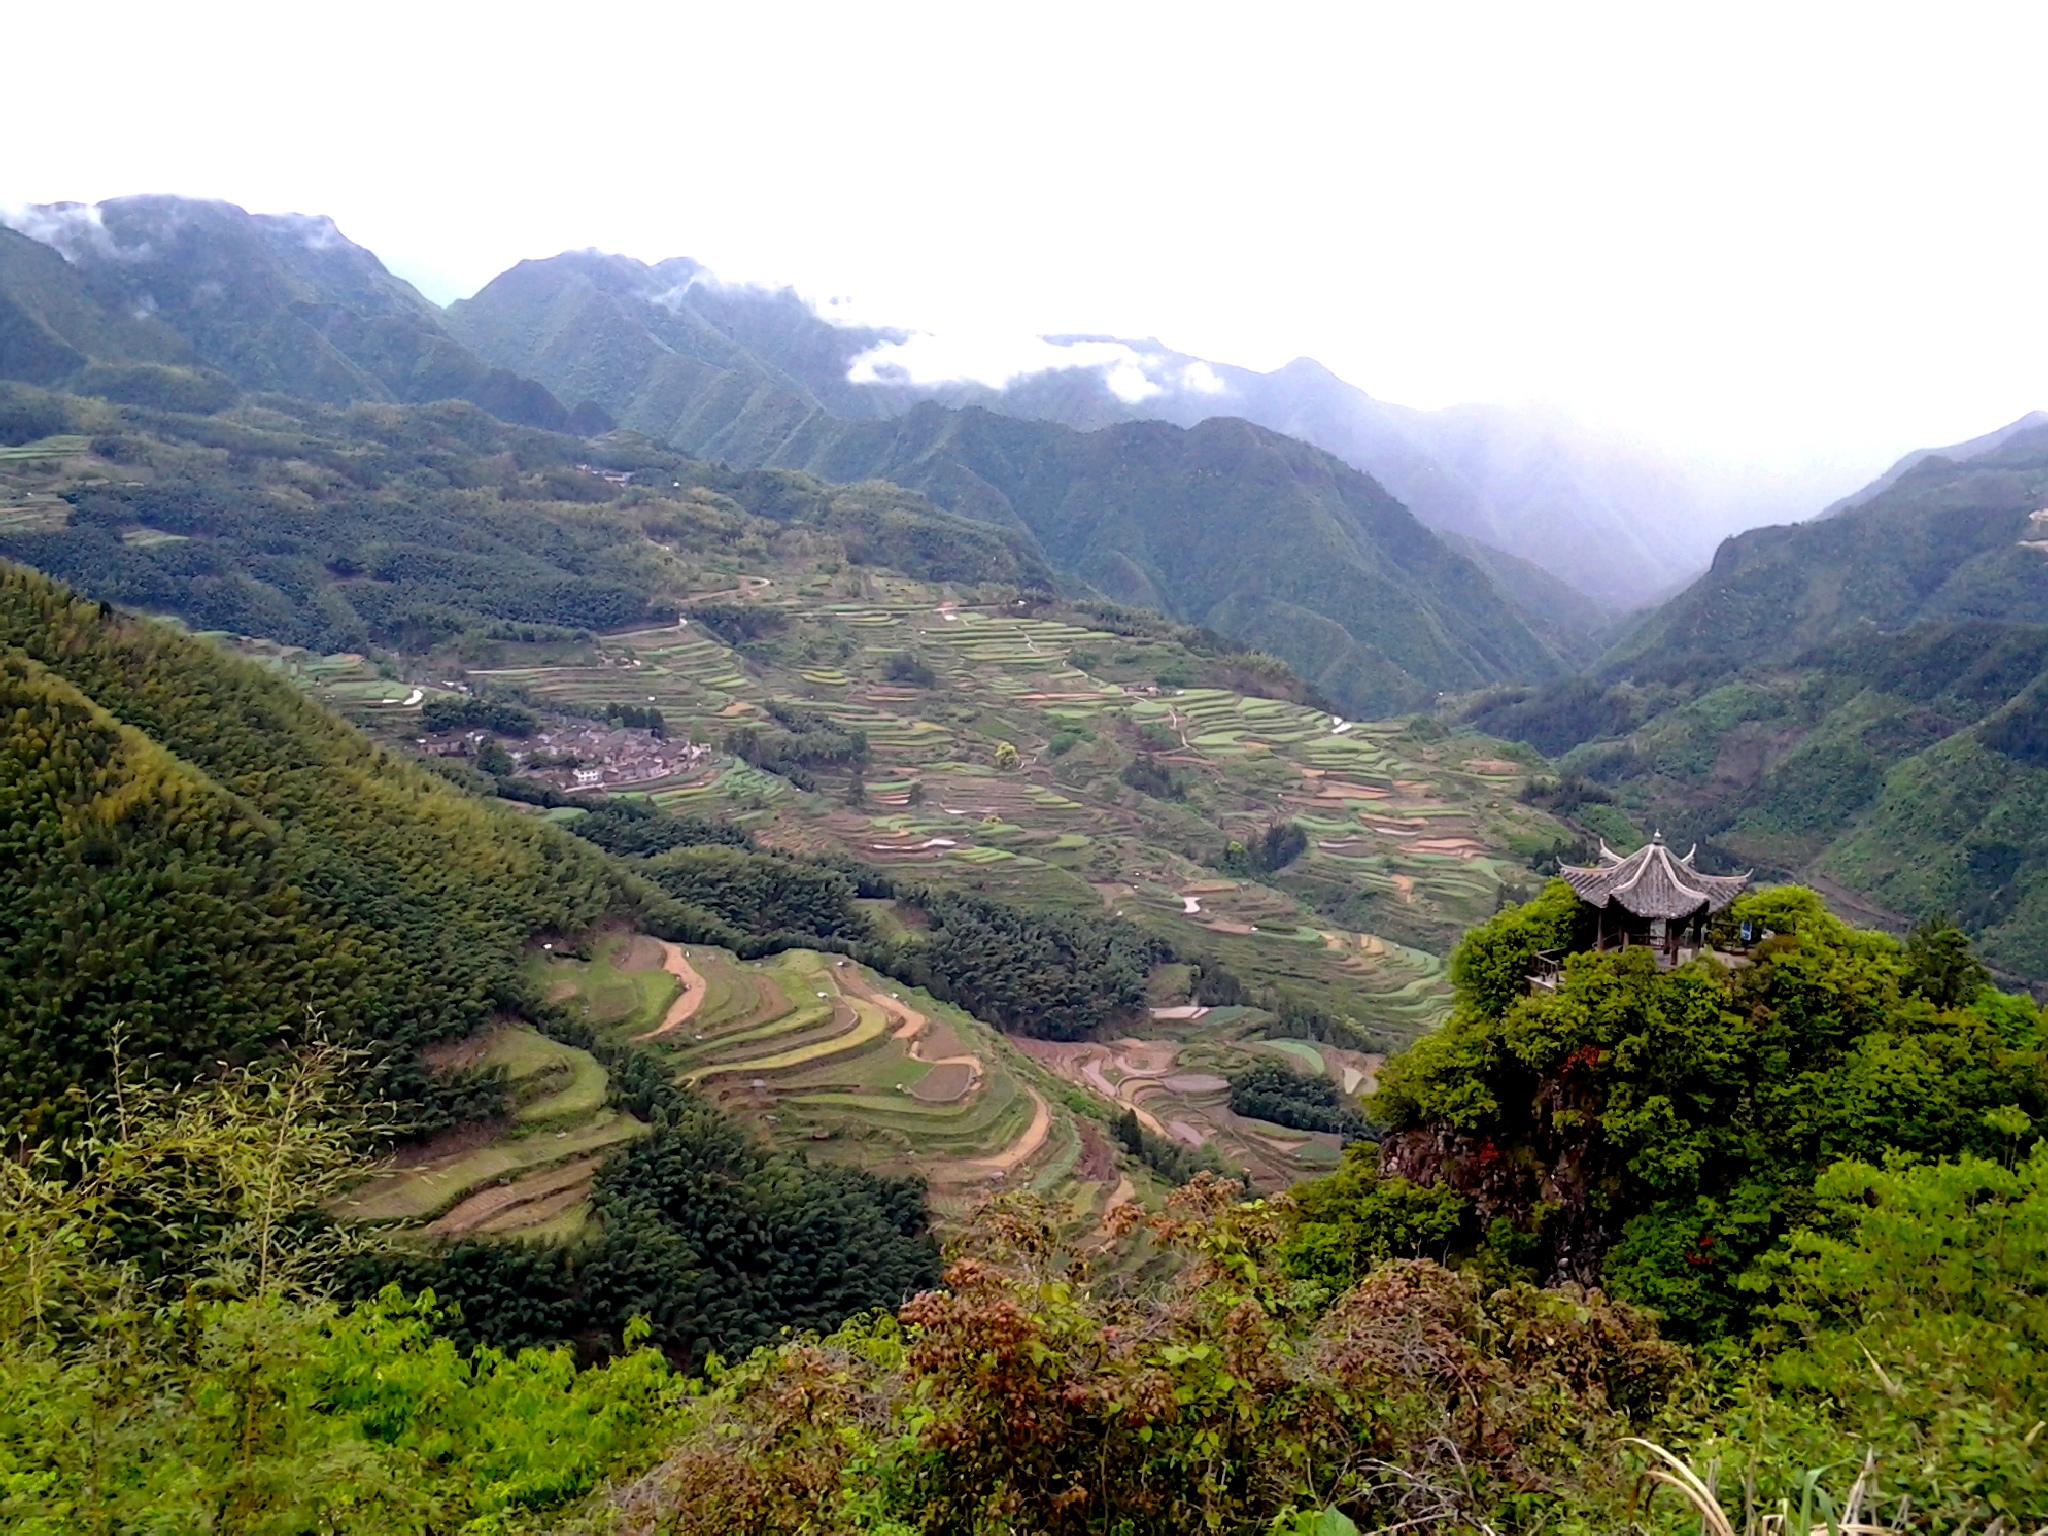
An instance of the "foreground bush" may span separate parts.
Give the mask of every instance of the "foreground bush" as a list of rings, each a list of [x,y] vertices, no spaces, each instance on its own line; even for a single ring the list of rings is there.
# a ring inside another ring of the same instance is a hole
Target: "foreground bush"
[[[693,1430],[663,1464],[617,1499],[625,1530],[652,1533],[891,1531],[1045,1533],[1259,1531],[1336,1505],[1358,1524],[1416,1522],[1475,1528],[1505,1508],[1558,1514],[1619,1476],[1616,1441],[1666,1397],[1684,1362],[1643,1317],[1594,1293],[1515,1286],[1485,1295],[1476,1281],[1423,1260],[1386,1264],[1330,1306],[1327,1291],[1284,1281],[1275,1258],[1283,1223],[1272,1207],[1237,1204],[1238,1186],[1204,1177],[1175,1194],[1165,1215],[1145,1222],[1126,1206],[1122,1226],[1180,1258],[1178,1278],[1149,1300],[1110,1280],[1089,1282],[1089,1255],[1056,1242],[1052,1209],[1026,1196],[988,1206],[958,1242],[945,1289],[822,1340],[792,1341],[721,1375]]]
[[[117,1090],[74,1142],[0,1161],[0,1529],[36,1536],[89,1532],[492,1532],[564,1504],[646,1461],[680,1426],[685,1394],[660,1353],[631,1347],[602,1368],[580,1371],[570,1348],[463,1352],[442,1330],[448,1319],[430,1292],[408,1299],[395,1288],[348,1311],[322,1299],[327,1283],[357,1241],[322,1217],[321,1205],[358,1174],[344,1054],[319,1045],[271,1071],[235,1070],[191,1089],[165,1089],[117,1066]]]

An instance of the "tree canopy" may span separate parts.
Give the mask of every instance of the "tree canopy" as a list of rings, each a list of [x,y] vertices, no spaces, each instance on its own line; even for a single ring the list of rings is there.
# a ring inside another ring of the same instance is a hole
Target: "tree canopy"
[[[1708,959],[1665,972],[1647,949],[1570,955],[1554,994],[1526,985],[1535,951],[1569,946],[1582,919],[1569,888],[1556,881],[1534,901],[1471,932],[1452,961],[1458,1001],[1448,1025],[1389,1063],[1371,1107],[1389,1126],[1386,1169],[1426,1185],[1440,1180],[1473,1200],[1472,1241],[1497,1218],[1528,1239],[1538,1273],[1606,1284],[1662,1312],[1677,1330],[1714,1333],[1750,1313],[1743,1277],[1754,1259],[1814,1208],[1814,1180],[1840,1159],[1998,1155],[2004,1144],[1996,1116],[2048,1114],[2048,1031],[2032,1000],[1995,991],[1945,936],[1923,932],[1908,944],[1842,924],[1811,891],[1783,886],[1743,896],[1728,915],[1770,935],[1733,969]]]

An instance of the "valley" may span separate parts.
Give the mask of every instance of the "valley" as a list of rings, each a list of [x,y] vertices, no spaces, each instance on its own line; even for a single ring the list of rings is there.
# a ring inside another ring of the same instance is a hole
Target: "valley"
[[[798,298],[585,251],[521,265],[444,311],[321,219],[148,196],[35,208],[0,235],[0,1132],[0,1525],[8,1529],[1001,1533],[1720,1531],[1799,1530],[2017,1532],[2037,1523],[2048,1378],[2040,1239],[2048,1214],[2048,841],[2048,427],[2037,417],[1897,466],[1811,523],[1739,535],[1685,591],[1623,619],[1707,538],[1657,461],[1514,410],[1388,408],[1304,360],[1262,375],[1140,343],[1042,337],[1051,366],[1000,387],[919,387],[891,366],[915,338],[833,322]]]
[[[822,590],[785,596],[766,584],[748,606],[774,623],[775,636],[734,650],[695,624],[606,635],[569,655],[513,656],[464,674],[475,689],[585,716],[616,706],[659,709],[670,734],[715,748],[748,724],[775,726],[770,707],[803,708],[867,743],[862,763],[810,768],[811,790],[721,751],[671,778],[610,784],[667,808],[736,822],[773,847],[839,853],[923,879],[1057,905],[1106,905],[1250,975],[1303,985],[1396,1040],[1424,1026],[1432,961],[1413,945],[1369,938],[1373,928],[1437,946],[1494,906],[1500,887],[1533,879],[1513,849],[1540,849],[1560,831],[1513,798],[1531,767],[1479,738],[1434,740],[1408,722],[1347,722],[1291,701],[1150,680],[1202,665],[1175,643],[1096,630],[1060,619],[1012,617],[1013,603],[973,603],[885,574],[859,573],[865,601],[818,603]],[[1308,832],[1306,849],[1270,882],[1230,873],[1232,842],[1246,850],[1279,822]],[[905,653],[934,671],[929,687],[906,686],[885,673]],[[1158,776],[1150,794],[1125,780],[1134,764]],[[1008,769],[995,761],[1006,742],[1018,756]]]
[[[1540,883],[1530,865],[1570,843],[1566,827],[1518,798],[1541,759],[1421,715],[1378,721],[1340,717],[1283,663],[1223,637],[1090,596],[1057,597],[992,533],[886,487],[829,488],[798,474],[732,475],[623,438],[605,452],[427,408],[393,416],[253,416],[221,457],[224,424],[99,410],[84,402],[61,406],[78,433],[35,441],[0,467],[18,507],[8,549],[133,598],[164,593],[164,615],[521,818],[567,830],[608,796],[725,829],[761,850],[861,871],[904,892],[958,892],[1027,912],[1125,923],[1168,953],[1097,1046],[1019,1039],[902,982],[791,940],[764,957],[607,929],[530,950],[527,985],[597,1037],[588,1047],[506,1022],[430,1049],[436,1073],[504,1072],[511,1106],[497,1119],[428,1138],[356,1195],[351,1215],[439,1239],[576,1240],[590,1221],[593,1172],[650,1123],[618,1102],[616,1052],[638,1053],[775,1144],[828,1163],[927,1180],[935,1213],[956,1216],[991,1187],[1054,1193],[1083,1224],[1119,1197],[1155,1200],[1172,1179],[1136,1153],[1209,1158],[1275,1192],[1336,1162],[1339,1139],[1242,1118],[1229,1109],[1232,1079],[1263,1058],[1324,1079],[1356,1104],[1380,1058],[1436,1025],[1450,996],[1442,959],[1461,932]],[[450,479],[494,476],[517,521],[377,478],[384,505],[364,504],[303,465],[425,452]],[[848,919],[913,950],[927,921],[919,899],[880,892]],[[439,555],[426,537],[489,551],[466,566]]]
[[[1130,1109],[1151,1135],[1213,1155],[1271,1191],[1336,1165],[1338,1139],[1244,1119],[1228,1110],[1229,1078],[1263,1055],[1362,1095],[1382,1054],[1435,1025],[1449,997],[1441,956],[1451,937],[1536,880],[1526,860],[1564,838],[1561,826],[1515,799],[1532,766],[1495,743],[1402,721],[1350,722],[1299,703],[1197,683],[1230,663],[1191,652],[1170,625],[1091,628],[1089,613],[822,559],[812,539],[783,536],[760,560],[715,560],[692,572],[681,623],[566,641],[498,641],[406,662],[399,677],[373,678],[371,664],[223,637],[390,741],[416,751],[419,716],[434,701],[493,700],[533,714],[531,735],[448,732],[426,740],[468,762],[495,738],[518,774],[558,789],[561,805],[531,813],[570,828],[600,792],[745,830],[759,845],[1036,909],[1121,916],[1190,958],[1155,971],[1143,1010],[1097,1046],[1015,1038],[845,959],[796,948],[758,961],[626,935],[597,941],[589,959],[538,960],[545,992],[615,1041],[655,1051],[678,1077],[773,1140],[828,1160],[927,1179],[934,1212],[957,1215],[993,1187],[1054,1194],[1079,1220],[1158,1181],[1118,1151],[1111,1120]],[[865,744],[859,762],[798,766],[803,787],[728,750],[796,709]],[[1280,998],[1346,1021],[1353,1045],[1287,1039]],[[912,905],[881,897],[861,904],[881,931],[911,934],[922,917]],[[1294,826],[1305,836],[1283,868],[1252,869],[1269,829]],[[537,1219],[553,1211],[553,1172],[523,1174],[517,1204]],[[658,712],[663,732],[581,724],[627,710]],[[656,749],[680,766],[642,778]],[[1157,792],[1132,787],[1128,770],[1143,764]]]

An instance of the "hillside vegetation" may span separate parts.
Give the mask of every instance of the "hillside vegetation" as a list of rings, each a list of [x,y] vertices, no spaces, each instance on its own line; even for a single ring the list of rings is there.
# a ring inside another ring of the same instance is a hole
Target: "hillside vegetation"
[[[467,406],[318,408],[275,400],[203,417],[15,388],[5,403],[26,443],[0,467],[12,503],[0,546],[110,600],[173,614],[375,731],[393,752],[432,751],[438,777],[584,830],[625,860],[652,931],[752,959],[822,945],[854,953],[1002,1028],[1052,1037],[1016,1068],[1051,1109],[1041,1173],[1083,1202],[1108,1198],[1122,1177],[1180,1176],[1203,1146],[1269,1188],[1331,1164],[1379,1049],[1412,1038],[1442,1010],[1442,951],[1569,839],[1554,819],[1513,799],[1531,764],[1427,723],[1343,721],[1282,663],[1215,634],[1102,601],[1059,602],[1024,542],[883,483],[835,487],[797,471],[723,471],[623,435],[597,445],[507,426]],[[486,1142],[425,1151],[419,1178],[366,1205],[403,1222],[574,1242],[591,1232],[600,1164],[645,1125],[619,1112],[612,1068],[546,1062],[453,1025],[435,1051],[509,1077],[515,1116]],[[903,1120],[854,1085],[830,1117],[740,1097],[727,1105],[773,1143],[904,1174]],[[1280,1051],[1341,1099],[1305,1130],[1233,1111],[1231,1082]],[[665,808],[657,824],[576,793],[582,776]],[[1003,1095],[993,1074],[969,1090],[959,1112],[981,1116]],[[463,1204],[493,1180],[513,1181],[489,1211]],[[571,1115],[572,1087],[589,1070],[598,1096]],[[1123,958],[1096,973],[1087,956],[1105,944]],[[1067,1118],[1077,1092],[1096,1128]],[[1007,1144],[974,1138],[971,1162]]]
[[[1232,635],[1285,658],[1351,713],[1385,714],[1493,680],[1538,680],[1564,669],[1560,648],[1487,573],[1437,538],[1370,478],[1321,450],[1240,421],[1212,421],[1188,430],[1157,422],[1126,422],[1091,432],[1022,417],[920,404],[895,417],[889,402],[845,383],[846,364],[872,337],[822,326],[790,295],[767,299],[688,285],[688,303],[660,299],[697,274],[686,262],[654,272],[615,258],[571,256],[521,264],[451,311],[450,322],[485,354],[597,401],[622,423],[690,453],[740,466],[798,467],[835,481],[881,479],[918,489],[952,512],[1026,532],[1053,567],[1115,598]]]
[[[449,311],[449,324],[493,361],[548,381],[565,398],[602,399],[619,419],[708,456],[742,462],[789,435],[815,410],[852,421],[890,420],[926,401],[1091,432],[1143,420],[1191,427],[1213,418],[1237,418],[1323,449],[1380,483],[1433,530],[1476,541],[1506,564],[1495,573],[1515,600],[1540,611],[1544,595],[1565,588],[1577,637],[1606,626],[1617,614],[1602,607],[1639,602],[1706,561],[1713,544],[1695,494],[1678,471],[1635,448],[1603,441],[1543,413],[1476,405],[1424,413],[1372,398],[1306,357],[1266,373],[1181,354],[1152,339],[1046,338],[1048,367],[995,388],[959,379],[919,383],[905,369],[895,344],[918,344],[904,332],[839,324],[820,315],[793,292],[722,283],[694,261],[679,258],[651,265],[585,250],[517,264]]]
[[[15,220],[41,238],[0,227],[0,377],[174,410],[218,410],[244,391],[330,403],[465,399],[505,419],[560,430],[573,416],[545,387],[485,361],[451,334],[437,309],[323,217],[249,214],[231,204],[164,195],[26,209]],[[585,431],[611,423],[586,408],[574,421]]]
[[[2048,1419],[2048,1024],[2031,998],[1996,988],[1954,913],[2003,971],[2047,975],[2046,428],[1903,467],[1839,517],[1731,542],[1703,582],[1631,630],[1591,674],[1554,684],[1585,615],[1553,589],[1540,622],[1499,595],[1542,584],[1495,552],[1457,552],[1335,458],[1241,421],[1064,426],[863,393],[845,363],[884,332],[827,334],[800,304],[723,291],[690,263],[535,262],[444,319],[327,224],[162,198],[34,212],[52,246],[0,233],[0,697],[0,1346],[0,1524],[26,1531],[785,1533],[789,1536],[1356,1536],[1356,1532],[2029,1532],[2048,1509],[2039,1438]],[[1697,960],[1583,951],[1587,911],[1551,870],[1637,818],[1921,916],[1905,941],[1849,926],[1801,886],[1755,888],[1715,921]],[[1558,757],[1445,723],[1452,688],[1479,723]]]
[[[2048,571],[2034,514],[2048,504],[2048,429],[2020,430],[1967,462],[1926,457],[1866,501],[1823,521],[1747,533],[1727,543],[1706,578],[1640,623],[1591,673],[1540,690],[1488,696],[1469,712],[1473,722],[1558,757],[1560,769],[1600,787],[1641,823],[1661,825],[1670,841],[1705,841],[1718,862],[1814,876],[1906,918],[1957,915],[1993,963],[2020,977],[2048,977],[2047,876],[2048,761],[2039,731],[2048,643]]]
[[[45,1134],[66,1124],[72,1087],[107,1082],[116,1026],[134,1060],[156,1057],[172,1072],[262,1051],[282,1035],[303,1034],[310,1016],[374,1049],[386,1089],[411,1099],[427,1092],[417,1052],[475,1029],[515,998],[509,983],[531,933],[576,930],[636,904],[616,874],[583,846],[516,818],[495,814],[371,744],[288,686],[159,624],[118,616],[20,568],[0,566],[0,659],[8,857],[0,862],[6,1068],[0,1116],[12,1130]]]
[[[381,1143],[446,1133],[407,1156],[431,1162],[448,1145],[474,1152],[479,1128],[518,1147],[496,1167],[549,1168],[624,1143],[585,1192],[603,1214],[558,1305],[492,1257],[479,1286],[519,1289],[511,1310],[478,1308],[474,1322],[492,1338],[615,1338],[634,1315],[652,1317],[659,1342],[678,1353],[749,1346],[788,1322],[818,1327],[901,1294],[931,1270],[919,1188],[777,1153],[632,1053],[582,1058],[581,1082],[538,1104],[518,1090],[515,1059],[466,1046],[492,1037],[508,1012],[552,1019],[524,970],[530,940],[634,920],[680,934],[722,930],[716,918],[620,868],[591,843],[472,797],[370,742],[275,675],[162,625],[77,599],[43,576],[0,566],[0,951],[1,1125],[32,1147],[81,1133],[96,1095],[118,1080],[140,1090],[331,1043],[356,1062],[345,1098],[367,1114],[354,1166],[359,1179]],[[661,1279],[632,1278],[654,1251],[667,1255]],[[389,1216],[438,1214],[434,1202]]]
[[[167,413],[0,385],[0,433],[27,441],[0,464],[0,552],[125,605],[178,616],[194,628],[257,635],[326,652],[361,651],[376,643],[420,648],[497,624],[507,637],[616,628],[675,616],[679,573],[656,539],[668,522],[738,540],[744,526],[687,497],[660,500],[576,467],[591,450],[577,440],[510,427],[471,407],[451,404],[405,411],[367,406],[341,411],[285,402],[229,417]],[[766,519],[837,531],[878,557],[944,577],[1035,584],[1050,577],[1001,532],[946,516],[919,497],[886,486],[828,487],[802,475],[735,476],[629,443],[603,456],[612,473],[672,489],[741,486]]]
[[[33,1290],[5,1288],[0,1508],[26,1528],[202,1516],[220,1529],[436,1530],[462,1519],[514,1529],[799,1533],[1342,1533],[1393,1527],[1500,1532],[1807,1528],[1938,1532],[2027,1527],[2048,1496],[2033,1443],[2048,1408],[2040,1288],[2048,1158],[2027,1109],[2048,1087],[2040,1012],[1978,983],[1946,940],[1909,947],[1845,929],[1807,892],[1751,896],[1741,915],[1775,933],[1734,972],[1711,959],[1661,974],[1633,954],[1575,957],[1557,995],[1525,996],[1515,978],[1570,917],[1555,893],[1488,923],[1458,952],[1459,1014],[1448,1036],[1398,1062],[1383,1096],[1410,1138],[1464,1138],[1424,1185],[1356,1142],[1342,1169],[1275,1206],[1203,1177],[1148,1216],[1133,1204],[1081,1234],[1042,1197],[1006,1194],[961,1224],[943,1281],[831,1332],[785,1338],[689,1384],[649,1350],[579,1368],[566,1351],[454,1350],[435,1301],[393,1288],[343,1308],[318,1293],[333,1248],[274,1242],[264,1210],[305,1210],[327,1184],[331,1135],[297,1106],[320,1103],[333,1068],[317,1058],[129,1104],[121,1145],[91,1143],[82,1198],[115,1193],[138,1212],[199,1187],[220,1224],[203,1295],[134,1317],[109,1348],[77,1329],[85,1308],[143,1285],[60,1180],[10,1176],[2,1263],[63,1251]],[[1806,1091],[1731,1117],[1724,1097],[1770,1086],[1755,1063],[1791,1047]],[[1580,1219],[1571,1195],[1594,1185],[1622,1240],[1555,1244]],[[284,1148],[263,1206],[229,1172],[249,1145]],[[1642,1300],[1661,1289],[1688,1344],[1674,1343]],[[1554,1279],[1557,1266],[1600,1271],[1605,1287]],[[1555,1177],[1566,1199],[1514,1203]],[[1977,1066],[1952,1082],[1956,1047]]]
[[[1840,923],[1811,892],[1788,886],[1745,895],[1718,921],[1728,945],[1742,922],[1772,935],[1732,970],[1711,963],[1659,972],[1647,950],[1573,956],[1554,995],[1527,988],[1533,955],[1584,945],[1587,909],[1561,880],[1531,903],[1472,931],[1452,962],[1459,997],[1449,1024],[1388,1065],[1372,1105],[1387,1128],[1382,1174],[1452,1190],[1468,1205],[1449,1246],[1483,1245],[1549,1281],[1604,1285],[1662,1315],[1667,1333],[1713,1338],[1755,1322],[1750,1266],[1813,1209],[1815,1177],[1844,1158],[1881,1165],[1889,1155],[1999,1157],[2048,1107],[2048,1038],[2032,1002],[1982,986],[1983,970],[1942,967],[1936,959],[1962,940],[1912,946]]]

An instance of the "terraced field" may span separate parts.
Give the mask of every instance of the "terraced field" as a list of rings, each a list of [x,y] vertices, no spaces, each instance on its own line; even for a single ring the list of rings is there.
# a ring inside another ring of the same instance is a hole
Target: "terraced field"
[[[936,1210],[955,1213],[990,1189],[1009,1186],[1058,1193],[1083,1207],[1107,1198],[1116,1181],[1110,1160],[1097,1153],[1093,1173],[1082,1166],[1089,1143],[1104,1149],[1101,1125],[1076,1115],[1057,1078],[1015,1044],[961,1012],[835,956],[800,950],[749,963],[715,948],[667,945],[644,937],[614,936],[600,943],[592,960],[547,956],[535,961],[541,983],[599,1030],[659,1050],[679,1078],[779,1140],[800,1142],[815,1156],[927,1179]],[[629,1004],[623,982],[636,976],[661,980]],[[693,980],[678,996],[673,970],[658,969],[672,956]]]
[[[1102,1042],[1019,1041],[1024,1052],[1067,1081],[1134,1113],[1149,1131],[1191,1147],[1212,1146],[1259,1189],[1280,1189],[1335,1167],[1341,1155],[1341,1140],[1333,1135],[1300,1132],[1236,1114],[1228,1108],[1229,1076],[1261,1054],[1276,1054],[1294,1071],[1331,1078],[1346,1095],[1368,1091],[1384,1058],[1327,1045],[1287,1039],[1252,1040],[1242,1036],[1246,1010],[1180,1008],[1152,1021],[1145,1038],[1131,1037]]]
[[[392,669],[382,669],[360,654],[345,652],[322,656],[295,646],[284,646],[270,640],[204,631],[205,637],[234,648],[243,655],[313,693],[341,713],[367,728],[403,732],[416,726],[422,704],[434,699],[457,696],[458,689],[441,683],[419,683],[401,680]]]
[[[559,1044],[525,1025],[505,1025],[442,1056],[442,1065],[503,1066],[513,1086],[515,1107],[509,1121],[426,1143],[348,1194],[336,1213],[358,1221],[405,1223],[432,1237],[513,1236],[529,1239],[564,1239],[579,1231],[587,1214],[590,1180],[608,1151],[648,1130],[637,1118],[607,1106],[607,1073],[588,1052]]]
[[[752,639],[730,646],[701,619],[554,644],[495,644],[481,663],[444,653],[421,659],[401,682],[350,658],[277,658],[307,685],[399,738],[412,732],[420,703],[451,686],[506,697],[570,724],[627,708],[660,710],[670,732],[713,749],[683,770],[629,786],[666,807],[739,822],[772,847],[847,854],[935,886],[981,891],[1033,907],[1115,912],[1169,939],[1180,953],[1351,1019],[1376,1047],[1393,1048],[1435,1025],[1447,1005],[1443,957],[1460,932],[1539,880],[1525,860],[1564,839],[1561,825],[1515,798],[1530,767],[1497,742],[1411,721],[1352,721],[1244,687],[1257,668],[1194,653],[1167,631],[1112,633],[1076,610],[1023,610],[1010,593],[948,588],[817,558],[817,544],[795,539],[758,557],[703,551],[692,588],[755,611]],[[881,991],[818,956],[788,956],[755,965],[692,950],[704,997],[689,1023],[656,1041],[684,1077],[775,1135],[830,1157],[925,1173],[945,1207],[993,1181],[1060,1182],[1083,1159],[1082,1135],[1065,1103],[1129,1104],[1059,1052],[1039,1059],[948,1010]],[[1125,1073],[1164,1135],[1208,1141],[1266,1185],[1326,1164],[1334,1145],[1234,1119],[1216,1088],[1189,1086],[1243,1062],[1276,1020],[1242,1008],[1216,1011],[1194,1032],[1168,1021],[1139,1021],[1132,1035],[1172,1054],[1161,1073]],[[869,745],[861,773],[820,767],[809,790],[723,753],[727,732],[786,703],[816,711]],[[620,988],[675,988],[675,976],[642,954],[638,971],[599,960],[574,985],[603,1027],[654,1030],[665,1002]],[[1270,828],[1292,824],[1307,845],[1280,870],[1260,872],[1253,856]],[[964,1043],[957,1062],[902,1030],[890,1006],[905,1006]],[[1153,1000],[1168,1009],[1189,999],[1168,982]],[[1340,1085],[1363,1065],[1323,1061]],[[1003,1167],[1038,1119],[1039,1139]],[[516,758],[544,744],[510,741]]]

